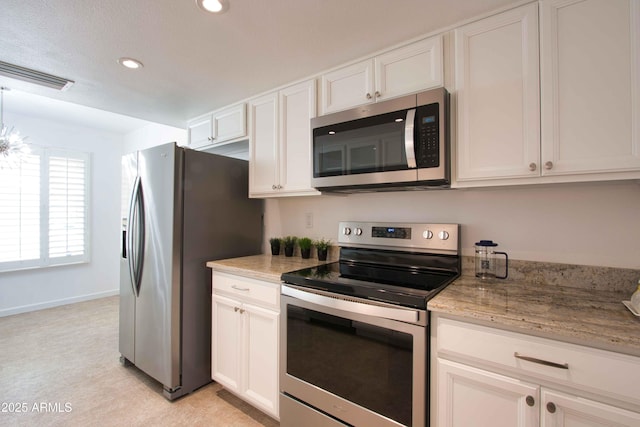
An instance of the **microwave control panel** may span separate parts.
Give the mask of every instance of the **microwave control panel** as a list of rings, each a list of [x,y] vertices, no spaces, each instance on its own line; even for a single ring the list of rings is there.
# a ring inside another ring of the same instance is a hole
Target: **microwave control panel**
[[[415,135],[415,147],[416,163],[418,168],[431,168],[440,166],[440,153],[439,104],[435,103],[418,107],[416,112]]]

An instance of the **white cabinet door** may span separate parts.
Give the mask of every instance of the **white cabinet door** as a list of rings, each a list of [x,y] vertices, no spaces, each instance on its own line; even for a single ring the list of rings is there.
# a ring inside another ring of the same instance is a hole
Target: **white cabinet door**
[[[328,73],[323,75],[321,80],[322,102],[321,114],[326,114],[350,108],[359,105],[369,103],[374,101],[374,80],[373,76],[374,68],[374,64],[373,60],[367,60]]]
[[[278,417],[279,384],[278,377],[278,313],[273,311],[248,304],[243,304],[243,315],[244,329],[243,333],[244,345],[243,357],[246,376],[244,382],[244,393],[249,401],[272,416]]]
[[[310,121],[316,114],[316,94],[315,80],[310,80],[284,89],[279,92],[280,143],[279,150],[280,156],[279,181],[282,193],[300,193],[321,194],[312,188],[311,183],[312,166],[311,159],[311,130]]]
[[[275,92],[250,101],[248,102],[251,126],[250,137],[250,150],[249,175],[250,194],[261,193],[271,193],[277,190],[279,173],[278,168],[278,94]]]
[[[189,148],[196,149],[212,144],[214,132],[212,116],[209,114],[189,121],[188,127]]]
[[[241,334],[241,317],[238,312],[241,304],[237,301],[214,294],[212,297],[212,378],[230,390],[236,392],[240,392],[241,376],[240,370]]]
[[[441,36],[435,36],[380,55],[375,58],[375,90],[374,97],[378,100],[383,100],[436,87],[443,86],[443,42]]]
[[[437,362],[438,390],[437,427],[532,427],[539,426],[539,387],[516,379],[438,358]]]
[[[630,171],[640,169],[640,35],[640,2],[633,0],[546,0],[541,2],[541,53],[542,151],[543,175],[558,175],[585,172],[603,172]]]
[[[542,408],[543,413],[542,418],[541,427],[635,427],[640,426],[640,413],[633,412],[584,398],[568,395],[564,393],[548,390],[543,388],[541,396]]]
[[[311,136],[310,119],[315,116],[316,103],[315,92],[315,80],[309,80],[253,100],[249,101],[251,129],[250,138],[250,186],[249,191],[250,197],[271,197],[321,194],[311,187]]]
[[[537,4],[530,4],[466,25],[455,30],[455,77],[458,107],[457,181],[494,178],[539,176],[540,150],[539,123],[538,22]]]
[[[321,82],[321,111],[322,115],[366,104],[436,87],[443,86],[443,45],[442,36],[438,35],[390,51],[370,59],[335,70],[323,75]]]
[[[246,107],[244,103],[216,112],[213,115],[215,134],[214,144],[246,136]]]

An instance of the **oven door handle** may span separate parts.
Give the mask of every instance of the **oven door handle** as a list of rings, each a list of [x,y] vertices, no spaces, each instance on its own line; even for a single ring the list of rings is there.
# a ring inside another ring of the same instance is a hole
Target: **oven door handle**
[[[281,287],[281,294],[322,306],[353,313],[377,317],[406,322],[416,323],[420,321],[421,311],[407,308],[397,307],[390,307],[353,301],[331,296],[326,296],[316,293],[308,292],[287,286],[283,284]]]

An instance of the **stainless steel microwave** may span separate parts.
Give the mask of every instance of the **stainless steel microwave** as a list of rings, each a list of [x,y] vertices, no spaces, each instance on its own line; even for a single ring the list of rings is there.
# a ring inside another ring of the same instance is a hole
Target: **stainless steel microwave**
[[[448,187],[450,183],[450,160],[448,92],[443,88],[435,89],[327,115],[312,119],[312,185],[320,191],[345,192],[411,189],[435,187]]]

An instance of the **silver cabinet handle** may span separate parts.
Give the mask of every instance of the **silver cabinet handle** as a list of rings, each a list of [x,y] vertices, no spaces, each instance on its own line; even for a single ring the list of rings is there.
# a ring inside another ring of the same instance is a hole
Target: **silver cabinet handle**
[[[275,190],[277,189],[277,187],[274,183],[274,185],[272,185],[272,189]]]
[[[372,100],[372,97],[370,93],[367,93],[366,95],[366,99],[370,100],[371,98]]]
[[[235,285],[232,285],[232,288],[236,290],[243,291],[247,292],[250,291],[250,288],[241,288]]]
[[[553,162],[549,161],[547,161],[544,166],[545,166],[546,171],[547,170],[549,170],[553,168]]]
[[[557,368],[562,369],[569,369],[569,367],[568,363],[560,364],[561,363],[552,362],[540,359],[527,356],[521,355],[517,352],[515,352],[514,355],[516,358],[534,363]]]
[[[381,97],[381,93],[378,91],[375,92],[375,97],[377,98]]]
[[[278,185],[277,188],[277,189],[281,189],[284,187],[282,185]]]
[[[532,171],[536,171],[537,167],[536,163],[533,163],[533,162],[529,164],[529,170]]]

